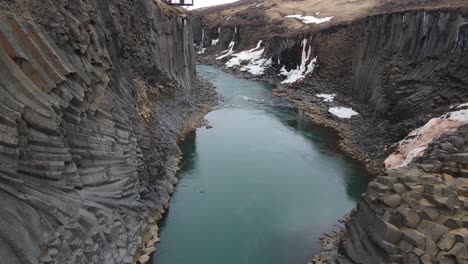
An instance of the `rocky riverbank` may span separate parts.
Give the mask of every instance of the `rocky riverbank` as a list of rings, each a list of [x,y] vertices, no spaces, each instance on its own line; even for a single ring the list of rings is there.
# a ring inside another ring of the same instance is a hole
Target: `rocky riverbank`
[[[157,251],[160,240],[159,235],[159,224],[162,219],[165,212],[170,207],[170,199],[175,190],[176,186],[178,182],[177,173],[180,168],[179,166],[184,156],[177,145],[176,152],[169,157],[162,173],[163,177],[154,184],[155,191],[161,199],[160,204],[149,212],[148,225],[142,235],[142,241],[133,258],[132,263],[144,264],[149,262],[152,258],[152,255]],[[219,103],[219,97],[215,90],[215,87],[209,82],[199,78],[193,79],[193,84],[196,88],[191,95],[190,103],[194,106],[184,110],[184,113],[170,112],[169,120],[179,115],[187,115],[183,120],[182,124],[177,136],[177,142],[182,141],[188,133],[200,127],[209,125],[204,117],[209,112]],[[163,108],[167,110],[171,108]]]

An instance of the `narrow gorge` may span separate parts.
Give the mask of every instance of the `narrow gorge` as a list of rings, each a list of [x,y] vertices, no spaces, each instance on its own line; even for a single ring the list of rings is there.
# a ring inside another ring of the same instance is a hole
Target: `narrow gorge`
[[[380,263],[468,263],[468,3],[464,0],[242,0],[218,6],[188,10],[171,0],[0,0],[0,263],[108,263],[209,264]]]

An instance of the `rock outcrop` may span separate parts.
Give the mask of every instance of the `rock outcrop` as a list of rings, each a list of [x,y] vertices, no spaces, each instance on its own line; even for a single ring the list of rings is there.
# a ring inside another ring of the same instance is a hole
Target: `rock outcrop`
[[[213,94],[192,81],[195,76],[191,25],[185,14],[179,10],[151,0],[132,1],[118,0],[46,0],[42,1],[24,0],[15,1],[1,0],[0,6],[0,263],[131,263],[147,226],[160,216],[161,208],[168,204],[169,194],[177,180],[174,176],[174,161],[179,153],[177,138],[200,120],[201,113],[208,111]]]
[[[467,169],[468,125],[455,132],[450,132],[443,135],[429,146],[423,156],[416,158],[410,166],[389,171],[379,176],[369,184],[368,190],[351,216],[351,220],[347,224],[347,235],[343,245],[343,251],[344,257],[340,258],[340,263],[442,263],[467,263],[468,259],[467,247],[468,243],[468,178]]]

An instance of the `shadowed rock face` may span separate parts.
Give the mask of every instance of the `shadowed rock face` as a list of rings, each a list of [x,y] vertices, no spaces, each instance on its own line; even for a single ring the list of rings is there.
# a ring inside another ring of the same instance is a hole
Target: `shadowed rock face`
[[[182,123],[195,109],[192,102],[194,67],[191,25],[183,13],[154,1],[55,0],[35,1],[31,0],[9,1],[1,0],[0,5],[0,246],[1,263],[130,263],[141,240],[142,233],[158,209],[168,201],[168,194],[176,180],[167,168],[179,151],[176,143],[177,137],[186,127]]]
[[[424,111],[428,112],[441,105],[447,105],[451,103],[462,102],[468,93],[467,87],[468,79],[466,72],[468,65],[468,17],[458,12],[411,12],[370,18],[365,21],[365,26],[358,45],[353,67],[352,94],[361,100],[369,103],[370,107],[378,113],[392,120],[405,119],[413,117]]]

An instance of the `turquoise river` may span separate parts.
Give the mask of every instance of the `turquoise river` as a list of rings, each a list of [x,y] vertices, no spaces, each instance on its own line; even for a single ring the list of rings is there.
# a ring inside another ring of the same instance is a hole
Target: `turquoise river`
[[[161,243],[153,259],[156,264],[306,264],[320,249],[319,237],[325,232],[333,230],[336,221],[351,210],[366,188],[369,178],[364,168],[335,149],[336,137],[329,131],[318,128],[301,119],[297,113],[286,101],[271,94],[272,85],[241,79],[210,66],[200,65],[197,73],[213,83],[223,98],[219,106],[206,116],[213,128],[201,128],[189,135],[181,145],[185,157],[179,174],[180,180],[166,217],[161,224]]]

